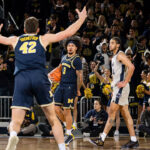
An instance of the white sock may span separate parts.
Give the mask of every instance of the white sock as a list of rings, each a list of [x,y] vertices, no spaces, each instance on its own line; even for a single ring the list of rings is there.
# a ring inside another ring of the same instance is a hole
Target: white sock
[[[66,122],[63,122],[63,123],[66,128]]]
[[[65,143],[60,143],[62,144],[58,144],[59,150],[66,150],[65,145]]]
[[[10,137],[13,136],[17,136],[17,132],[15,131],[11,131],[10,133]]]
[[[131,141],[136,142],[137,140],[136,136],[131,136],[130,139],[131,137]]]
[[[105,135],[107,134],[103,132],[100,136],[102,139],[102,141],[104,141],[107,135]]]
[[[72,132],[71,128],[69,131],[67,128],[66,133],[66,134],[71,135],[71,130]]]
[[[77,123],[75,122],[73,122],[73,126],[77,128]]]

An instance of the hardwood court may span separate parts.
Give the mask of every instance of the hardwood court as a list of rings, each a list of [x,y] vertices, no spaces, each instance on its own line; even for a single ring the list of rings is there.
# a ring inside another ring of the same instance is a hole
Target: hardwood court
[[[117,137],[116,139],[112,138],[107,138],[106,143],[105,141],[105,146],[102,148],[97,147],[92,145],[88,142],[88,138],[78,139],[76,139],[72,142],[67,150],[96,150],[100,149],[107,150],[118,150],[122,147],[120,146],[124,144],[128,141],[128,137],[120,137],[118,141]],[[52,138],[51,138],[31,137],[21,137],[19,143],[17,147],[17,150],[58,150],[58,148],[54,139]],[[138,150],[150,150],[150,138],[139,138],[140,148],[139,146]],[[0,136],[0,150],[5,150],[6,145],[7,143],[8,137],[5,136],[5,137]]]

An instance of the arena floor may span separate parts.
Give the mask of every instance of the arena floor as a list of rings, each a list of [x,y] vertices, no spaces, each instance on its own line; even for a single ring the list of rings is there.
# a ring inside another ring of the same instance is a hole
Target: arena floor
[[[116,138],[118,137],[114,138],[107,138],[107,139],[104,146],[100,148],[92,145],[88,142],[88,138],[75,139],[70,145],[67,149],[68,150],[96,150],[100,149],[107,150],[118,150],[122,147],[120,146],[124,144],[129,141],[127,136],[122,136],[118,138],[120,139]],[[37,136],[35,137],[20,137],[20,140],[18,146],[17,145],[17,150],[57,150],[58,148],[54,139],[52,138],[42,138]],[[139,146],[138,150],[150,150],[150,138],[139,138],[140,148]],[[6,136],[0,136],[0,150],[5,150],[7,143],[8,137]]]

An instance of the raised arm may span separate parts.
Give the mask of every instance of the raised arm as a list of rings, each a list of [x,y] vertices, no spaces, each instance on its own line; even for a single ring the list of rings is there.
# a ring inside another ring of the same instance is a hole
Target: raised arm
[[[16,36],[8,37],[3,36],[0,34],[0,44],[8,45],[12,45],[14,47],[17,40],[17,37]],[[1,30],[3,26],[3,24],[1,24],[0,27],[0,33],[1,31]]]
[[[102,82],[103,81],[104,82],[105,81],[104,77],[100,75],[97,71],[98,67],[99,67],[99,63],[95,66],[94,71],[94,72],[97,78]]]
[[[128,69],[127,74],[124,80],[124,81],[119,82],[117,85],[119,88],[123,87],[127,86],[126,85],[130,80],[133,74],[135,66],[134,68],[134,66],[131,62],[123,52],[120,52],[117,57],[118,61],[122,62]]]
[[[45,47],[51,43],[57,42],[65,39],[66,38],[71,36],[75,34],[79,29],[84,22],[87,16],[86,8],[85,6],[81,12],[79,12],[78,8],[76,11],[77,13],[79,18],[76,22],[69,26],[66,30],[59,32],[55,34],[46,34],[41,37],[42,41],[42,42]]]

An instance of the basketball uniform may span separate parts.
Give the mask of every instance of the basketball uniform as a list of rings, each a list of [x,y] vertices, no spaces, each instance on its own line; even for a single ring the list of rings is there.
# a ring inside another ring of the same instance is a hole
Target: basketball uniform
[[[122,88],[118,88],[117,86],[117,82],[118,83],[122,81],[124,81],[126,75],[125,66],[125,65],[118,61],[117,58],[118,54],[122,52],[123,53],[122,51],[118,51],[116,55],[113,56],[112,61],[112,74],[113,80],[111,84],[111,85],[113,89],[113,94],[111,102],[115,102],[115,103],[120,105],[123,106],[128,105],[128,99],[130,88],[129,90],[129,85],[128,82],[126,86]]]
[[[45,66],[46,62],[45,55],[45,50],[41,43],[40,36],[38,35],[24,34],[19,37],[14,50],[15,50],[15,73],[14,71],[15,79],[15,83],[13,99],[12,106],[11,108],[17,108],[17,107],[29,110],[30,108],[33,104],[33,97],[34,95],[38,103],[41,107],[49,105],[53,103],[53,99],[51,93],[49,92],[50,90],[50,84],[47,75]]]
[[[77,95],[77,79],[76,70],[82,70],[82,63],[80,58],[79,55],[76,55],[72,57],[68,57],[66,54],[62,59],[61,63],[62,65],[62,74],[60,83],[56,90],[54,94],[55,105],[58,106],[62,106],[67,109],[73,109],[74,105],[74,99]]]

